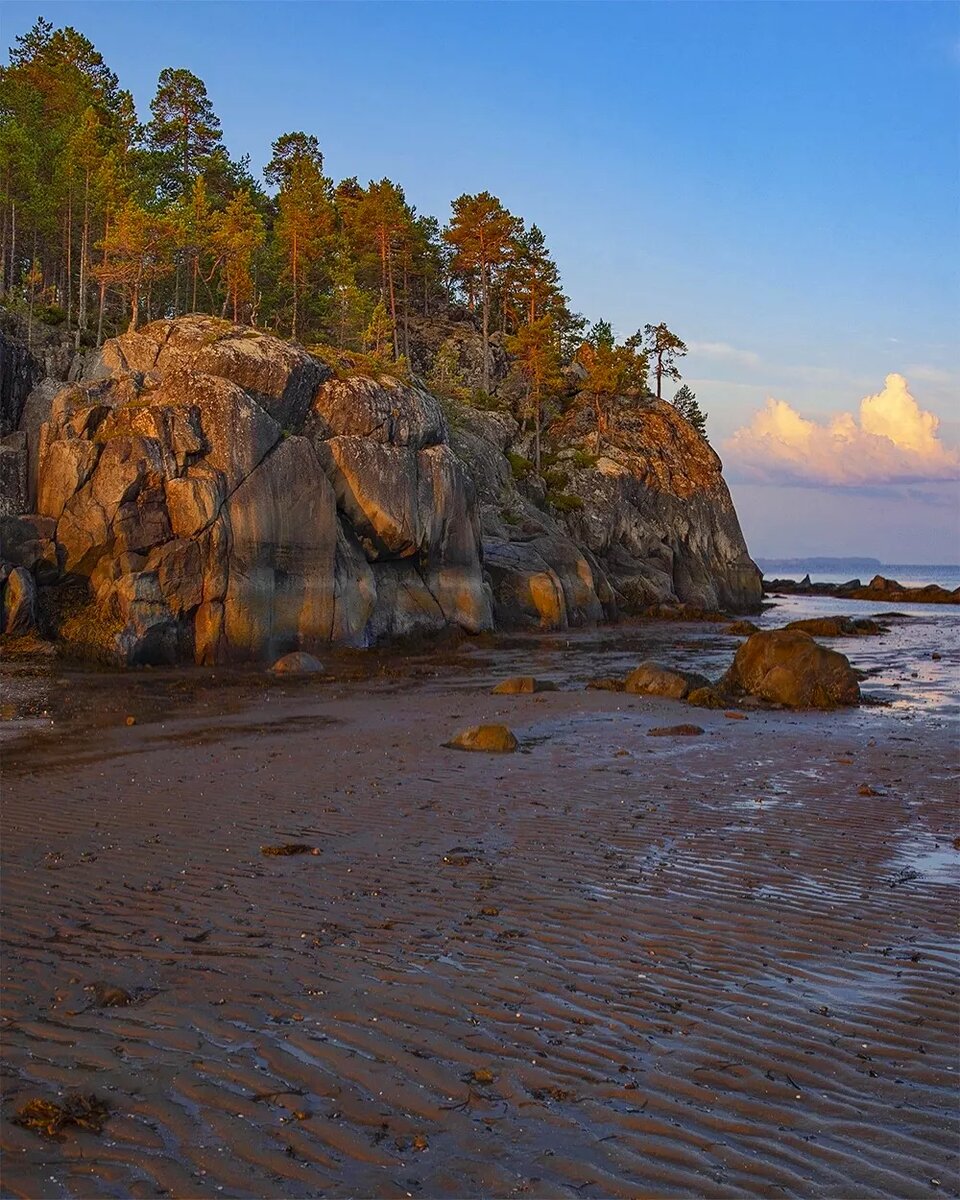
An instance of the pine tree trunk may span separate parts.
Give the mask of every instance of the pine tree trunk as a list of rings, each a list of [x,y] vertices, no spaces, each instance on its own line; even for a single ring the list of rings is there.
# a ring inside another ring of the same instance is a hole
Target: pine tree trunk
[[[68,191],[66,227],[66,298],[67,330],[69,334],[72,315],[72,186]]]
[[[489,344],[489,297],[488,266],[484,262],[481,267],[481,274],[480,278],[481,288],[482,314],[483,389],[486,394],[490,393]]]
[[[82,333],[86,331],[87,318],[86,273],[87,260],[89,252],[89,185],[90,173],[88,168],[85,175],[84,206],[79,273],[78,322],[75,345],[76,349],[80,349]]]
[[[293,300],[293,306],[291,338],[296,341],[298,326],[298,237],[295,229],[292,244],[292,262]]]
[[[407,264],[405,261],[403,271],[403,320],[404,342],[404,354],[409,365],[410,357],[409,314],[409,281]]]
[[[397,330],[396,307],[392,262],[392,253],[388,248],[387,262],[389,294],[390,310],[393,333],[394,361],[399,357],[398,351],[396,334]]]

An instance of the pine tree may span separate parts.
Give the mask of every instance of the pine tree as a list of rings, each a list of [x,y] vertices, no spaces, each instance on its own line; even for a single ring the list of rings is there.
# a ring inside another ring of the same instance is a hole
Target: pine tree
[[[498,268],[508,261],[520,229],[520,222],[504,208],[499,200],[487,191],[474,195],[463,194],[453,202],[453,217],[443,236],[454,249],[452,267],[465,281],[472,301],[475,287],[479,289],[482,315],[483,391],[490,392],[489,332],[493,275]]]
[[[150,105],[152,117],[146,128],[148,143],[161,160],[161,188],[167,196],[176,197],[189,192],[195,178],[209,166],[209,161],[218,151],[222,151],[220,123],[202,80],[187,69],[164,68],[160,73],[156,93]]]
[[[253,300],[254,290],[252,269],[255,252],[263,245],[265,238],[263,221],[253,202],[250,192],[245,190],[236,192],[224,211],[215,217],[211,239],[211,247],[221,275],[223,297],[222,316],[230,309],[235,323],[240,321],[242,308]]]
[[[671,403],[678,412],[697,432],[704,440],[708,440],[706,428],[706,419],[708,415],[701,410],[695,394],[685,383],[676,392]]]
[[[617,399],[643,396],[649,366],[648,357],[642,346],[642,336],[639,331],[619,345],[615,341],[610,323],[600,320],[592,328],[588,337],[577,352],[576,360],[586,374],[582,389],[593,407],[596,424],[596,448],[599,453],[602,436],[610,432],[613,424],[614,405]]]
[[[534,431],[535,469],[539,475],[541,468],[541,436],[544,425],[545,405],[549,398],[559,392],[563,384],[552,318],[548,315],[522,326],[515,336],[507,339],[506,347],[515,358],[515,366],[526,383],[526,402],[523,414],[524,425],[528,419],[532,421]]]
[[[279,217],[275,226],[275,232],[285,254],[292,297],[291,337],[296,339],[298,335],[301,290],[309,280],[311,271],[328,250],[334,227],[335,215],[330,196],[330,182],[322,175],[322,158],[316,138],[302,133],[283,134],[273,145],[273,157],[265,172],[268,181],[281,187],[278,197]]]
[[[675,364],[677,358],[684,356],[687,352],[687,348],[683,341],[664,324],[655,325],[648,324],[644,326],[645,347],[653,362],[653,368],[656,380],[656,391],[657,399],[662,399],[662,378],[668,378],[678,382],[681,374]]]
[[[106,287],[120,287],[128,298],[130,309],[130,330],[138,327],[141,299],[145,288],[172,272],[171,250],[175,237],[174,223],[164,217],[150,212],[129,199],[117,215],[108,232],[98,245],[103,252],[103,261],[92,270]]]

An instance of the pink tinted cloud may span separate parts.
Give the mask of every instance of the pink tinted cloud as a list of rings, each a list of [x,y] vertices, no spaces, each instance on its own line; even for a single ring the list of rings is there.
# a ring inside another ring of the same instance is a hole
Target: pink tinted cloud
[[[939,418],[921,408],[911,394],[906,378],[898,374],[887,375],[883,391],[862,399],[857,413],[841,413],[823,422],[804,418],[786,402],[770,398],[749,423],[735,432],[724,444],[725,454],[741,476],[755,482],[857,487],[946,481],[960,479],[960,450],[945,444],[939,437]]]

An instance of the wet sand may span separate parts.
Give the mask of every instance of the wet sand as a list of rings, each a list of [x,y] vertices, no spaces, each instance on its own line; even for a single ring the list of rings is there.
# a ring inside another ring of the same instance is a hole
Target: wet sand
[[[334,679],[282,682],[245,672],[19,675],[7,681],[33,726],[7,743],[3,758],[2,1029],[3,1195],[8,1196],[952,1196],[959,1195],[957,1090],[960,981],[955,940],[960,864],[955,735],[949,724],[883,709],[816,715],[752,712],[745,721],[664,701],[582,690],[587,675],[609,673],[611,640],[518,639],[407,659],[341,656]],[[9,1121],[25,1100],[91,1090],[113,1106],[103,1134],[69,1130],[55,1143]],[[440,744],[467,724],[504,719],[521,738],[522,752],[507,756],[455,753]],[[566,689],[533,696],[489,696],[489,685],[520,667],[549,674]],[[100,1009],[89,984],[124,987],[136,1003]],[[648,729],[696,720],[701,737],[648,738]],[[266,858],[261,845],[308,843],[320,854]],[[697,653],[724,656],[731,642],[705,629]],[[680,656],[689,630],[661,631]]]

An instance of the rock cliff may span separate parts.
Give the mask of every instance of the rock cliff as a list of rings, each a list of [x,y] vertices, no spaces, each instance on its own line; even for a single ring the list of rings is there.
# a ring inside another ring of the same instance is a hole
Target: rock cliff
[[[4,473],[3,573],[20,632],[34,611],[45,631],[78,652],[124,663],[267,660],[294,650],[317,650],[331,641],[362,646],[387,637],[456,627],[475,634],[499,624],[564,628],[667,602],[745,610],[760,603],[760,575],[749,559],[715,454],[670,407],[656,403],[629,420],[595,457],[583,451],[578,430],[552,448],[546,484],[524,472],[520,431],[509,417],[439,401],[419,384],[334,371],[298,346],[208,317],[188,317],[125,334],[65,368],[74,382],[44,380],[15,404],[18,428],[8,454],[18,469]]]

